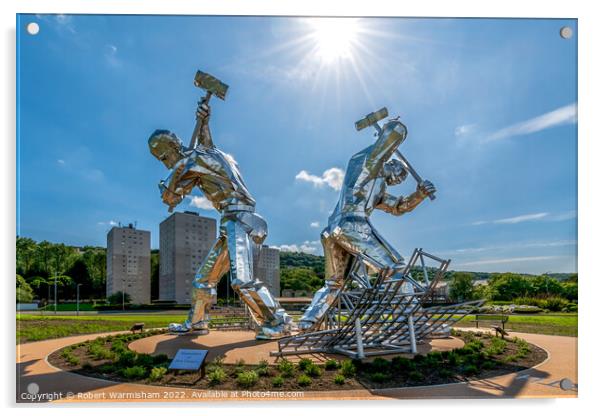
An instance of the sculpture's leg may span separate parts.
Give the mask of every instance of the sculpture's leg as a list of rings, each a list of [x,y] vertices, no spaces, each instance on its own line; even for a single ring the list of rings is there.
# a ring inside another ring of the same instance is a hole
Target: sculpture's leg
[[[191,308],[184,324],[170,324],[169,329],[173,332],[187,332],[192,329],[199,330],[207,330],[209,322],[208,310],[215,301],[217,294],[216,289],[220,279],[227,272],[229,267],[228,250],[226,242],[226,238],[223,234],[216,242],[210,251],[197,272],[192,283],[191,294]]]
[[[262,282],[254,278],[253,272],[252,249],[251,242],[247,230],[236,220],[229,220],[225,225],[227,232],[227,241],[230,260],[231,287],[239,294],[240,298],[249,308],[253,318],[260,328],[256,338],[263,339],[277,338],[290,334],[292,320],[284,311]]]
[[[306,331],[316,329],[320,324],[325,313],[336,299],[342,286],[344,279],[344,273],[351,256],[349,253],[336,243],[326,229],[321,236],[321,240],[324,252],[326,276],[330,276],[326,279],[324,286],[315,293],[311,303],[304,313],[299,322],[299,329]]]
[[[393,276],[401,276],[400,272],[404,266],[403,258],[372,226],[366,218],[354,217],[343,221],[337,226],[331,226],[329,231],[323,233],[322,240],[327,266],[327,270],[332,267],[331,276],[326,282],[325,286],[316,293],[310,305],[299,322],[299,328],[303,330],[315,330],[330,307],[336,300],[344,280],[344,275],[347,264],[345,253],[352,255],[362,254],[362,258],[366,260],[371,268],[378,270],[389,268],[393,270]]]

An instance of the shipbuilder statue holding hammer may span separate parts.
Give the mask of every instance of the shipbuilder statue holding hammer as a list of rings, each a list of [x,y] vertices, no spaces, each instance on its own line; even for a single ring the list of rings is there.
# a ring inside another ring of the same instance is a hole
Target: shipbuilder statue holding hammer
[[[216,210],[221,213],[219,236],[198,270],[192,283],[191,298],[191,309],[185,322],[181,324],[170,324],[169,330],[180,334],[192,331],[208,332],[209,308],[216,301],[218,281],[229,271],[231,278],[230,284],[249,309],[258,329],[256,337],[260,339],[271,339],[289,335],[293,326],[292,319],[284,311],[262,282],[254,276],[253,266],[252,243],[261,245],[267,236],[267,225],[265,220],[255,212],[255,201],[244,182],[236,162],[230,155],[221,151],[214,145],[209,127],[210,111],[209,100],[212,94],[224,100],[228,86],[209,74],[198,71],[195,77],[195,85],[207,91],[205,97],[199,102],[196,115],[196,124],[189,147],[185,147],[175,134],[166,130],[156,130],[148,140],[150,152],[170,170],[169,176],[159,184],[163,202],[168,205],[170,213],[196,186],[200,189]]]
[[[381,127],[377,122],[388,116],[388,109],[383,109],[369,114],[354,125],[358,131],[369,126],[376,128],[377,140],[371,145],[352,156],[348,164],[338,202],[328,221],[328,226],[321,232],[321,241],[324,249],[326,272],[325,286],[316,293],[310,305],[306,310],[299,323],[299,329],[306,331],[315,330],[319,328],[327,311],[336,300],[345,280],[347,267],[353,257],[358,257],[370,270],[377,271],[390,270],[392,279],[403,278],[402,271],[405,266],[402,256],[382,236],[371,223],[369,217],[375,209],[394,215],[401,215],[411,211],[427,198],[435,199],[435,187],[430,181],[422,180],[398,149],[407,137],[406,127],[396,119],[389,120]],[[405,180],[409,173],[417,182],[416,191],[407,196],[394,196],[387,192],[387,187],[396,185]],[[413,290],[410,286],[407,291]]]

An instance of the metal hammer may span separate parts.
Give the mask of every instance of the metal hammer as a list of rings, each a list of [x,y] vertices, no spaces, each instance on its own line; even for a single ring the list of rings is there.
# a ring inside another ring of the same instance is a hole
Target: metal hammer
[[[388,116],[388,109],[384,107],[377,111],[370,113],[355,123],[356,130],[360,131],[366,127],[373,126],[376,130],[379,135],[382,130],[378,122]],[[398,158],[404,167],[412,176],[419,185],[424,181],[398,149],[395,149],[395,154]],[[434,194],[429,194],[428,198],[435,201],[436,197]]]
[[[225,99],[229,86],[211,75],[207,73],[197,70],[194,80],[194,85],[206,91],[206,95],[202,99],[200,103],[208,103],[212,95],[214,95],[223,100]],[[191,139],[189,147],[191,149],[195,147],[196,145],[197,138],[199,134],[201,126],[201,121],[197,115],[197,120]]]

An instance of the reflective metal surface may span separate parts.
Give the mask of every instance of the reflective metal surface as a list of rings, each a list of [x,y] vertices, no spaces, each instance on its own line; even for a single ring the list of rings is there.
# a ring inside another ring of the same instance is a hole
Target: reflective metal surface
[[[406,139],[407,129],[400,121],[392,120],[378,128],[378,138],[375,143],[352,156],[348,164],[338,203],[329,219],[327,227],[322,231],[321,239],[324,250],[327,280],[325,286],[316,293],[309,308],[305,311],[298,328],[305,330],[316,329],[328,309],[337,297],[345,276],[345,270],[352,257],[360,255],[368,267],[375,271],[391,269],[394,276],[405,266],[402,256],[378,233],[369,220],[371,213],[376,209],[395,215],[401,215],[411,211],[417,206],[430,194],[435,192],[434,186],[428,181],[422,181],[417,187],[416,191],[407,197],[390,195],[386,188],[400,183],[406,178],[408,173],[401,162],[397,160],[390,160],[399,146]],[[380,119],[377,113],[372,113],[366,117],[374,124]],[[378,113],[386,113],[386,109],[382,109]],[[362,129],[366,123],[361,121]]]
[[[156,130],[148,140],[150,152],[170,170],[169,174],[159,185],[163,202],[168,205],[170,213],[196,186],[222,215],[218,238],[196,274],[192,284],[191,307],[187,320],[182,324],[171,324],[169,330],[176,332],[187,332],[191,330],[207,330],[209,322],[208,309],[216,300],[218,281],[230,270],[232,287],[247,305],[258,328],[256,337],[263,339],[277,338],[289,334],[293,325],[291,318],[287,315],[262,282],[254,277],[253,269],[252,244],[261,244],[267,236],[267,225],[264,219],[255,212],[255,201],[244,182],[237,163],[232,156],[219,150],[213,143],[209,127],[210,109],[207,98],[200,101],[197,111],[197,125],[191,147],[186,148],[175,134],[166,130]],[[225,97],[225,89],[216,80],[209,83],[209,87],[219,87]],[[206,89],[206,85],[196,85]],[[208,97],[212,91],[208,89]]]

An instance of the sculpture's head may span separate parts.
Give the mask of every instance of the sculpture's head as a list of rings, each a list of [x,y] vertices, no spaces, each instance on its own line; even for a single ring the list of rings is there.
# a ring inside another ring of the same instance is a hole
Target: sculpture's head
[[[183,157],[183,146],[181,140],[173,133],[167,130],[156,130],[151,136],[148,141],[150,151],[157,159],[164,163],[165,166],[170,169]]]
[[[407,170],[405,169],[403,165],[398,159],[392,159],[384,164],[383,169],[383,175],[388,186],[393,186],[399,184],[405,180],[408,174]]]

